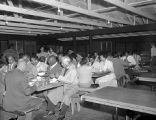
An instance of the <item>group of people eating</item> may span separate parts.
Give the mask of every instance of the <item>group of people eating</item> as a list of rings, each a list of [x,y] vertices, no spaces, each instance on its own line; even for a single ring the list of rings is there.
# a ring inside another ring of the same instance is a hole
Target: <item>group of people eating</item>
[[[8,111],[14,111],[26,109],[28,105],[34,106],[38,106],[46,111],[47,111],[45,116],[51,115],[55,114],[56,110],[55,108],[59,106],[59,115],[57,120],[64,120],[66,112],[70,105],[71,101],[71,96],[79,91],[79,87],[90,88],[92,84],[97,84],[99,85],[98,89],[104,87],[108,86],[117,87],[118,85],[117,81],[120,77],[128,75],[125,72],[125,67],[133,66],[138,67],[141,59],[138,55],[134,54],[134,55],[126,53],[125,56],[120,57],[117,53],[113,56],[111,53],[101,52],[99,53],[95,52],[92,54],[85,56],[79,53],[75,53],[70,49],[67,54],[55,53],[51,47],[48,52],[45,52],[44,47],[41,47],[41,52],[35,55],[31,56],[24,54],[16,55],[16,53],[10,54],[3,53],[6,62],[1,66],[0,71],[0,98],[4,97],[3,98],[3,108]],[[36,92],[36,85],[30,86],[29,84],[30,80],[36,78],[40,73],[44,73],[44,75],[48,75],[51,79],[55,78],[59,81],[64,83],[64,85],[53,89],[48,90],[43,94],[38,96]],[[91,80],[93,75],[98,76],[95,81]]]

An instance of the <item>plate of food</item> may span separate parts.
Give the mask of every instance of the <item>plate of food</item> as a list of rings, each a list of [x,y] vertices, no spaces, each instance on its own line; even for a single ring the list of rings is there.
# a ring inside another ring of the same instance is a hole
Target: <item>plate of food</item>
[[[39,72],[38,75],[40,76],[44,76],[45,74],[45,72]]]

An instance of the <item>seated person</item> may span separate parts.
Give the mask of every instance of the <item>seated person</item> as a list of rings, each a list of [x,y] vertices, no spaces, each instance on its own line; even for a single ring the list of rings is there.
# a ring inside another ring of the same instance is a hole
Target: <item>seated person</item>
[[[76,54],[77,67],[77,68],[80,67],[80,63],[83,58],[81,54],[79,53],[80,54]]]
[[[62,86],[60,87],[59,87],[49,90],[47,94],[47,98],[48,106],[47,111],[49,111],[49,114],[53,114],[55,113],[55,109],[56,105],[58,105],[62,98],[63,92],[63,86]],[[56,56],[53,55],[49,57],[48,60],[48,66],[49,64],[47,74],[49,75],[51,79],[54,78],[58,78],[62,72],[62,68],[58,61],[57,60]]]
[[[15,60],[17,60],[19,56],[18,55],[16,50],[14,48],[16,47],[12,44],[9,44],[8,49],[3,52],[3,59],[6,63],[8,61],[6,60],[9,56],[13,56]]]
[[[40,49],[40,54],[39,52],[36,56],[39,58],[42,57],[42,56],[46,58],[48,55],[48,51],[47,53],[45,47],[42,46]]]
[[[17,65],[17,64],[14,57],[10,55],[10,56],[7,57],[7,61],[8,63],[7,67],[7,71],[11,71],[15,69]]]
[[[141,58],[139,54],[138,55],[136,51],[134,51],[133,54],[133,56],[136,62],[136,67],[139,68],[141,60]]]
[[[58,80],[63,82],[67,84],[64,84],[64,90],[62,98],[62,107],[59,114],[58,120],[63,120],[65,117],[66,112],[69,106],[70,106],[71,100],[71,96],[77,92],[78,90],[78,84],[77,71],[75,65],[74,66],[70,58],[66,56],[62,57],[62,66],[63,66],[65,70],[64,74],[60,75],[58,79]]]
[[[136,62],[133,56],[130,52],[125,52],[125,57],[124,55],[121,59],[125,61],[126,62],[128,62],[130,67],[134,67],[136,64]]]
[[[100,63],[98,57],[93,56],[95,55],[90,55],[89,58],[89,64],[92,68],[93,70],[91,71],[95,72],[98,72],[100,67]]]
[[[41,59],[40,59],[35,56],[31,58],[32,65],[33,64],[36,68],[38,73],[42,72],[46,72],[47,70],[48,65],[42,61],[42,56],[41,58]]]
[[[25,61],[27,65],[26,68],[26,73],[28,77],[29,78],[33,78],[37,77],[37,72],[38,74],[37,69],[30,61],[30,56],[28,55],[23,55],[21,59]]]
[[[124,67],[126,66],[126,67],[130,65],[126,62],[120,59],[118,55],[116,55],[113,59],[113,56],[109,53],[107,57],[107,59],[111,61],[113,64],[114,72],[117,80],[121,79],[119,78],[126,75]]]
[[[51,78],[56,77],[58,78],[58,77],[61,73],[62,72],[62,68],[58,61],[56,56],[53,55],[49,57],[48,60],[48,64],[47,73],[53,77]]]
[[[53,54],[53,56],[57,56],[57,55],[51,47],[50,47],[48,51],[48,56],[52,56]]]
[[[7,74],[5,80],[6,88],[6,92],[4,96],[3,103],[3,108],[8,111],[18,111],[29,110],[30,108],[34,108],[34,109],[38,107],[42,104],[43,100],[43,99],[32,97],[31,94],[36,90],[36,86],[34,86],[30,87],[27,82],[27,78],[24,73],[26,68],[26,63],[23,61],[19,61],[16,69],[12,71]]]
[[[80,61],[80,66],[81,67],[77,68],[78,76],[79,86],[82,87],[90,87],[93,82],[92,81],[92,68],[93,67],[89,66],[89,62],[88,62],[87,58],[82,58],[81,63]]]
[[[104,87],[109,86],[117,87],[117,82],[116,77],[114,72],[113,63],[109,60],[107,59],[107,55],[105,53],[101,53],[100,56],[100,61],[101,59],[100,65],[100,69],[98,73],[96,73],[100,76],[103,76],[98,78],[97,78],[95,82],[95,83],[99,84],[100,87]]]

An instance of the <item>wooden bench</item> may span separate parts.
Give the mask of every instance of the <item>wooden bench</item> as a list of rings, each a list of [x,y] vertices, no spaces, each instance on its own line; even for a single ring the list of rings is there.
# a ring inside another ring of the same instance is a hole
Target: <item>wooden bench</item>
[[[72,95],[71,98],[71,105],[72,115],[73,115],[76,108],[79,113],[80,109],[81,96],[88,93],[92,92],[96,90],[95,88],[80,88],[79,86],[78,92]]]
[[[3,115],[4,118],[2,119],[6,120],[13,119],[17,119],[17,120],[21,118],[22,117],[24,117],[25,120],[31,120],[32,116],[32,111],[34,111],[39,110],[40,106],[41,106],[43,101],[45,100],[41,99],[38,99],[38,102],[36,99],[36,102],[37,104],[33,106],[31,105],[29,105],[25,108],[20,110],[12,111],[5,110],[2,106],[0,106],[0,110],[3,111],[4,115],[3,113],[4,117]]]

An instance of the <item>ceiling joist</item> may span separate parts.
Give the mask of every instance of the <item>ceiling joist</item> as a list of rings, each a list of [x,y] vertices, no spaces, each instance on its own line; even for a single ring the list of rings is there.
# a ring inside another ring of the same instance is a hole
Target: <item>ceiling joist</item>
[[[141,16],[147,18],[151,20],[156,21],[156,15],[152,15],[149,13],[144,12],[138,9],[126,4],[127,3],[122,2],[119,0],[104,0],[104,1],[112,4],[123,9],[131,12]]]
[[[42,1],[44,0],[30,0],[38,3],[46,4],[47,5],[54,6],[58,8],[62,8],[63,9],[68,10],[79,13],[89,16],[104,20],[108,20],[113,22],[125,24],[132,24],[128,22],[128,21],[116,19],[108,16],[97,13],[93,11],[84,9],[77,7],[75,7],[75,6],[60,2],[58,2],[54,0],[51,1],[47,0]]]
[[[9,16],[0,15],[0,20],[9,21],[17,22],[24,23],[33,24],[38,25],[42,25],[49,26],[54,27],[52,26],[57,27],[69,28],[82,29],[92,29],[94,28],[90,26],[78,25],[67,24],[66,22],[66,24],[62,23],[50,22],[43,21],[30,19],[22,18],[11,17]]]
[[[40,17],[45,18],[51,18],[49,19],[64,21],[74,23],[86,25],[90,25],[102,27],[111,27],[109,26],[101,23],[91,22],[93,21],[88,22],[88,20],[86,23],[86,21],[73,18],[70,18],[63,16],[56,15],[43,12],[39,12],[37,11],[31,10],[20,8],[10,6],[6,5],[4,5],[0,4],[0,10],[14,13],[19,13],[24,15],[28,15]]]
[[[6,21],[8,22],[4,21],[0,21],[0,25],[3,26],[17,27],[24,28],[36,29],[41,30],[45,30],[58,31],[62,31],[60,30],[68,32],[69,31],[78,31],[75,29],[71,29],[63,28],[51,27],[47,26],[33,25],[32,24],[30,25],[31,24],[19,23],[21,24],[17,23],[10,22]]]

